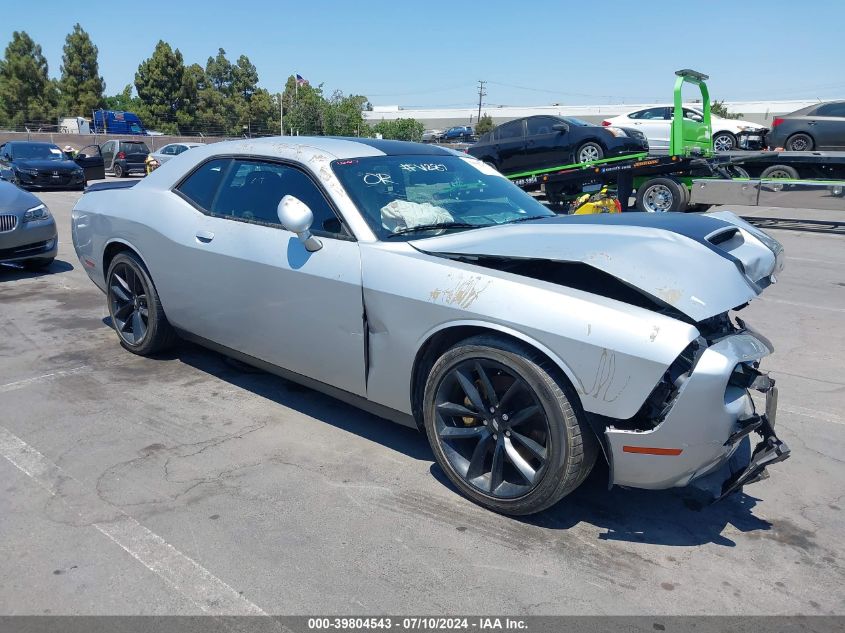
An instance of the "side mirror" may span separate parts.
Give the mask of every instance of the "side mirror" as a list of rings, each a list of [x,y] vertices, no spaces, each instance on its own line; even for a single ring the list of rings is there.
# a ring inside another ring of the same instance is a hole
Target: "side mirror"
[[[277,215],[283,227],[287,230],[295,233],[308,252],[315,252],[323,248],[320,240],[311,234],[310,229],[313,222],[313,213],[307,205],[296,197],[289,195],[285,195],[278,204]]]
[[[558,132],[565,133],[569,131],[569,126],[565,123],[557,123],[552,126],[553,130]]]

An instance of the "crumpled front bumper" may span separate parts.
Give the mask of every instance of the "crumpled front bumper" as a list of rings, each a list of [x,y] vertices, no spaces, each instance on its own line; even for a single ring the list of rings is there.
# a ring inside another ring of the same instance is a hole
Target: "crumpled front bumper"
[[[775,435],[773,426],[777,400],[777,391],[772,380],[753,369],[753,364],[774,351],[768,341],[749,330],[725,337],[703,351],[691,373],[680,386],[662,422],[650,431],[625,430],[609,427],[605,432],[611,465],[611,484],[650,489],[661,489],[688,485],[693,480],[713,472],[728,462],[749,434],[755,432],[763,438],[747,465],[732,473],[722,487],[723,497],[745,484],[762,478],[765,466],[787,458],[789,450]],[[755,389],[766,394],[768,411],[758,415],[748,389]],[[752,379],[737,378],[738,365],[753,375]]]

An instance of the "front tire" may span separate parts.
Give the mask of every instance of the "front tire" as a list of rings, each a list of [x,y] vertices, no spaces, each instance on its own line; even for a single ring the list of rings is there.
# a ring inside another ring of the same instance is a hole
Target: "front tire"
[[[725,152],[737,149],[737,140],[735,136],[728,132],[720,132],[713,136],[713,147],[715,152]]]
[[[151,355],[171,347],[176,341],[176,333],[167,320],[154,285],[144,265],[134,253],[124,252],[115,256],[109,267],[107,275],[107,301],[112,324],[119,337],[122,346],[130,352],[144,356]]]
[[[594,142],[587,142],[579,147],[575,155],[577,163],[587,162],[601,160],[604,156],[604,150],[600,145]]]
[[[529,347],[496,336],[479,336],[462,341],[444,353],[434,364],[425,386],[424,405],[424,425],[437,462],[455,486],[472,501],[496,512],[512,515],[527,515],[546,509],[577,488],[592,470],[598,451],[597,441],[585,420],[574,392],[556,367]]]
[[[814,145],[814,141],[808,134],[798,133],[790,137],[787,141],[785,147],[786,151],[809,151],[813,149]]]

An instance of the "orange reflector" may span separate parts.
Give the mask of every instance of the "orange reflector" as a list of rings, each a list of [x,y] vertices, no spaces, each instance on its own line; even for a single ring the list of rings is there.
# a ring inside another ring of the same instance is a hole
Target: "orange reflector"
[[[643,447],[625,445],[623,448],[623,452],[632,453],[669,456],[676,456],[682,454],[682,449],[674,448]]]

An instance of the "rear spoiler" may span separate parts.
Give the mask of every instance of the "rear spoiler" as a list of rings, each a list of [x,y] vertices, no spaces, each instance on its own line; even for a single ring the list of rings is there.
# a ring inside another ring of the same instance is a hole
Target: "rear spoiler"
[[[96,183],[85,188],[85,193],[105,190],[122,189],[127,189],[132,187],[142,181],[139,180],[121,180],[117,181],[108,181]]]

